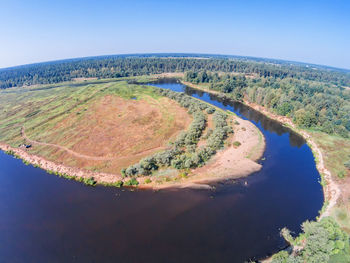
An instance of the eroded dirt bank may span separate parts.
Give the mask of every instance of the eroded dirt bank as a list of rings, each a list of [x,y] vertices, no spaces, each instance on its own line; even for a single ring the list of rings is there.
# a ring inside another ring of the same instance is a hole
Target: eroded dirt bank
[[[20,158],[24,161],[33,165],[54,173],[65,174],[69,176],[74,176],[80,178],[88,178],[93,177],[99,182],[112,183],[116,181],[122,177],[116,175],[105,173],[101,173],[93,172],[73,167],[64,166],[48,160],[40,156],[35,155],[27,153],[26,150],[19,148],[15,148],[8,145],[4,143],[0,143],[0,149],[6,152],[12,152],[11,154],[15,155],[15,156]]]

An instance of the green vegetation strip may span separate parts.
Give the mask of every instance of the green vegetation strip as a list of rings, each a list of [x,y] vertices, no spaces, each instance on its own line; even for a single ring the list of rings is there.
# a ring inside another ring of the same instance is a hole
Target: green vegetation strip
[[[123,176],[127,177],[142,176],[150,175],[154,172],[162,168],[172,167],[179,170],[199,167],[205,164],[217,150],[224,146],[224,142],[228,135],[233,132],[232,127],[227,124],[227,120],[228,114],[222,111],[218,111],[213,107],[206,103],[202,102],[182,93],[172,91],[158,88],[153,88],[156,93],[167,97],[176,101],[182,106],[188,109],[188,112],[193,115],[194,119],[187,131],[183,131],[172,144],[172,148],[145,158],[138,163],[131,166],[121,171]],[[205,114],[213,114],[214,130],[209,130],[206,136],[207,140],[207,146],[197,147],[200,139],[206,126],[207,119]]]

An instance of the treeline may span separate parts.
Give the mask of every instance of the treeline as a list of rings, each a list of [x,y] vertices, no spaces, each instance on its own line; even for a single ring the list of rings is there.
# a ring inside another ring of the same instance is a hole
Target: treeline
[[[276,254],[272,258],[272,263],[299,263],[306,262],[310,263],[331,262],[337,263],[344,262],[350,262],[349,236],[346,234],[332,218],[324,218],[318,222],[306,222],[302,224],[303,233],[294,239],[286,228],[282,230],[282,234],[291,245],[295,247],[299,247],[299,249],[290,254],[286,251],[282,251]]]
[[[262,77],[258,78],[250,78],[243,75],[221,74],[206,72],[207,71],[195,72],[190,71],[185,73],[185,80],[195,83],[210,83],[209,87],[214,90],[225,93],[230,97],[236,100],[246,100],[263,106],[280,115],[291,117],[296,124],[301,127],[317,129],[330,134],[337,134],[343,137],[349,137],[350,125],[350,89],[335,86],[331,84],[310,81],[302,79]]]
[[[184,169],[200,167],[206,163],[217,150],[223,147],[225,139],[227,138],[228,134],[233,132],[232,127],[227,124],[227,114],[216,111],[214,107],[202,102],[182,93],[174,92],[174,91],[157,88],[155,90],[160,94],[176,101],[182,106],[188,109],[188,112],[193,115],[194,119],[189,128],[178,135],[175,141],[171,143],[171,149],[166,150],[145,158],[138,163],[130,166],[126,169],[122,169],[122,174],[127,177],[142,176],[146,176],[159,169],[162,168],[172,167],[178,169]],[[213,121],[215,128],[206,134],[205,136],[207,140],[206,146],[197,147],[199,141],[202,136],[205,129],[207,121],[206,114],[213,114]]]
[[[230,58],[224,58],[208,57],[202,59],[198,58],[160,57],[114,56],[86,58],[35,64],[0,70],[0,88],[7,88],[26,85],[56,83],[82,77],[113,78],[152,74],[168,72],[203,71],[252,74],[260,77],[269,78],[277,78],[282,79],[286,78],[311,80],[330,83],[341,86],[350,86],[350,73],[327,69],[318,69],[300,65],[294,65],[285,63],[281,64],[268,63]]]

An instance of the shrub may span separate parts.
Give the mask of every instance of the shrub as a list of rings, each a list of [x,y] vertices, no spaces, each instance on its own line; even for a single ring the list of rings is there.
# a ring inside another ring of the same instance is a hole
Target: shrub
[[[187,151],[187,152],[192,153],[194,153],[196,149],[196,145],[190,145],[186,147]]]
[[[346,173],[344,172],[346,171],[342,171],[338,172],[337,176],[340,178],[344,178]]]
[[[123,186],[124,182],[123,184],[123,181],[119,180],[113,184],[115,186],[119,188]]]
[[[204,137],[204,139],[208,139],[213,132],[213,129],[209,128],[206,133]]]
[[[186,172],[182,172],[182,174],[181,172],[179,176],[182,178],[187,178],[188,177],[188,173]]]
[[[9,151],[5,151],[5,154],[13,156],[15,155],[15,152],[12,150],[7,150]]]
[[[149,178],[148,177],[145,181],[146,184],[148,184],[152,182],[153,181]]]
[[[238,147],[242,144],[238,141],[234,141],[236,142],[233,142],[233,146],[236,147]]]
[[[288,260],[289,255],[287,251],[280,251],[280,252],[272,256],[272,258],[271,258],[273,263],[287,263],[287,258]]]
[[[22,162],[26,165],[30,165],[30,161],[29,163],[28,161],[23,159]]]
[[[139,183],[136,178],[131,178],[131,179],[125,182],[124,185],[127,186],[137,186]]]
[[[126,176],[126,169],[124,168],[121,169],[121,174],[124,179]]]
[[[209,107],[209,109],[208,107],[206,111],[207,113],[208,114],[213,114],[215,112],[215,108],[211,107]]]
[[[86,185],[93,186],[95,186],[97,182],[95,181],[94,177],[89,177],[91,178],[84,178],[83,181]]]

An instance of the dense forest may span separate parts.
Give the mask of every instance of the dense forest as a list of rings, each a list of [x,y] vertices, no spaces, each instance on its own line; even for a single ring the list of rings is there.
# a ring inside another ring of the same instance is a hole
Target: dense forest
[[[224,93],[237,100],[247,100],[266,107],[278,114],[291,117],[297,125],[307,128],[315,128],[330,134],[337,134],[343,137],[348,137],[350,129],[350,71],[305,64],[270,60],[228,56],[189,54],[167,54],[149,55],[126,55],[98,57],[75,59],[28,65],[0,70],[0,88],[8,88],[27,85],[56,83],[82,77],[109,78],[114,78],[170,72],[185,72],[185,80],[194,83],[207,83],[210,88]]]
[[[349,136],[350,126],[350,89],[339,87],[329,83],[288,77],[283,78],[273,77],[261,77],[247,76],[243,74],[224,74],[212,73],[204,71],[198,72],[188,71],[185,75],[185,80],[194,83],[208,83],[210,89],[225,93],[230,97],[236,100],[246,100],[263,106],[280,115],[291,117],[298,126],[305,128],[313,128],[318,129],[329,134],[337,134],[346,138]]]
[[[170,72],[200,71],[223,72],[228,73],[232,72],[256,75],[260,77],[269,78],[267,77],[282,79],[288,78],[297,79],[303,79],[328,83],[340,86],[350,86],[350,72],[323,67],[310,66],[306,65],[258,59],[250,60],[246,58],[218,56],[211,56],[197,57],[193,54],[186,57],[179,57],[174,54],[166,56],[156,55],[149,56],[145,55],[131,56],[111,56],[87,58],[75,59],[35,64],[9,68],[0,70],[0,88],[6,88],[25,85],[55,83],[66,81],[81,77],[113,78],[157,73]]]

